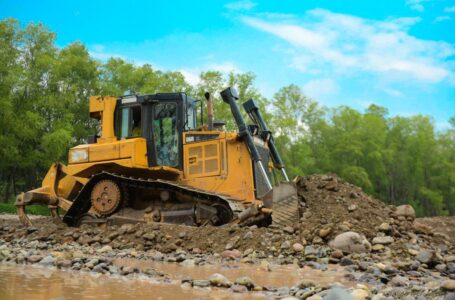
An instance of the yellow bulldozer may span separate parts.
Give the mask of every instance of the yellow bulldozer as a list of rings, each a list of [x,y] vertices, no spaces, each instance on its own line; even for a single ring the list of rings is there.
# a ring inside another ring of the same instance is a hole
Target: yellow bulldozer
[[[54,163],[45,176],[41,187],[16,196],[16,206],[20,221],[27,226],[32,224],[26,213],[26,206],[33,204],[48,205],[52,217],[60,219],[60,213],[64,212],[62,220],[71,227],[87,223],[103,224],[118,224],[144,222],[164,222],[197,226],[229,224],[268,226],[271,222],[282,225],[295,223],[299,217],[299,206],[295,186],[289,180],[271,134],[254,100],[247,101],[242,105],[253,124],[247,125],[237,104],[238,95],[234,88],[227,88],[221,92],[222,99],[231,109],[239,131],[227,132],[222,123],[213,120],[213,104],[210,94],[206,93],[208,117],[207,124],[203,124],[203,109],[198,125],[198,102],[184,93],[161,93],[144,95],[132,94],[120,97],[104,96],[92,96],[89,101],[90,116],[99,121],[99,134],[88,138],[87,143],[71,148],[68,154],[68,164]]]

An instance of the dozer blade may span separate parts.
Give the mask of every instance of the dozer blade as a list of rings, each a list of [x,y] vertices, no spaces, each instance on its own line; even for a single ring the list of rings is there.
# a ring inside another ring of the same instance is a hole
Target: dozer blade
[[[299,220],[300,216],[299,203],[297,195],[297,190],[294,184],[289,182],[283,182],[278,185],[273,187],[273,196],[272,217],[272,221],[274,225],[279,225],[283,226],[292,225],[296,224]]]

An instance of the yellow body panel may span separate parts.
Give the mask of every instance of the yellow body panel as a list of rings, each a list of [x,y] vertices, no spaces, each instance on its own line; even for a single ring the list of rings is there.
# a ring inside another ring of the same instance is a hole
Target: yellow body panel
[[[245,144],[237,140],[237,133],[221,132],[188,132],[183,134],[183,141],[186,141],[186,135],[209,134],[219,134],[218,138],[214,140],[188,143],[184,142],[183,148],[184,174],[182,180],[184,184],[206,190],[212,192],[227,195],[237,200],[250,201],[255,200],[253,179],[252,162],[247,148]],[[216,148],[217,151],[211,150]]]

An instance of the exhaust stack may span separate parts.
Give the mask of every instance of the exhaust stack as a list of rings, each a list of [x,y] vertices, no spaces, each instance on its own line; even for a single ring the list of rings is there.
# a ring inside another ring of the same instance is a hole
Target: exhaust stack
[[[208,122],[208,130],[211,131],[213,130],[213,124],[214,116],[213,103],[211,95],[208,91],[204,95],[207,101]]]

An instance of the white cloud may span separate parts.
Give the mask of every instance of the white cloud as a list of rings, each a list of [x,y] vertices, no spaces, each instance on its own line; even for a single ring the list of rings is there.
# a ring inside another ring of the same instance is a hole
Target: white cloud
[[[198,84],[200,81],[200,79],[199,74],[191,70],[181,69],[179,70],[178,70],[185,78],[185,79],[189,84],[194,86]]]
[[[403,96],[403,93],[401,91],[391,88],[384,88],[383,91],[387,94],[391,96],[396,97],[398,98]]]
[[[424,6],[421,4],[426,1],[422,0],[407,0],[406,3],[406,5],[410,7],[410,9],[421,12],[425,11],[424,10]]]
[[[258,4],[249,0],[243,0],[241,1],[231,2],[226,4],[225,6],[227,9],[234,10],[249,10],[253,8]]]
[[[302,87],[302,91],[307,95],[313,98],[319,99],[320,98],[324,96],[337,94],[339,91],[339,87],[337,83],[333,80],[329,78],[323,78],[321,79],[311,80]]]
[[[197,85],[200,81],[200,74],[205,71],[216,71],[220,72],[225,75],[231,72],[238,73],[242,72],[240,68],[235,64],[231,62],[224,62],[220,63],[207,63],[201,67],[195,68],[185,68],[177,70],[185,77],[185,79],[188,83],[192,85]]]
[[[439,16],[435,18],[433,22],[433,23],[437,23],[451,20],[451,17],[449,16]]]
[[[452,13],[455,12],[455,6],[450,6],[452,7],[446,7],[444,8],[444,12],[448,13]]]
[[[455,54],[454,46],[446,42],[419,39],[409,34],[409,29],[415,24],[419,22],[421,18],[399,18],[389,19],[385,21],[371,20],[344,14],[339,14],[321,9],[307,11],[302,23],[297,23],[288,19],[280,21],[247,17],[241,20],[246,24],[257,29],[271,34],[289,43],[292,48],[293,52],[288,50],[284,57],[289,60],[292,67],[303,72],[315,72],[311,70],[324,70],[328,73],[338,72],[344,75],[351,73],[356,74],[360,71],[364,71],[396,80],[418,79],[423,81],[435,83],[454,76],[454,69],[450,64],[450,56]]]

